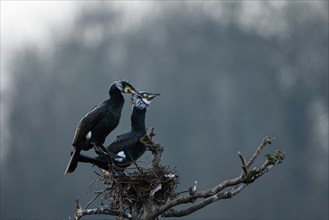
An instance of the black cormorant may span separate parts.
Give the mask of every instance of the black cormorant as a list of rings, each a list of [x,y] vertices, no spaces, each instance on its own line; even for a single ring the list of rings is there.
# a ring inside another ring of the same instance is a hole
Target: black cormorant
[[[145,120],[145,116],[147,108],[151,102],[152,99],[160,94],[156,93],[140,92],[143,96],[143,99],[135,95],[132,95],[132,99],[133,107],[131,118],[131,131],[118,136],[116,140],[106,147],[108,151],[114,154],[118,155],[118,158],[114,158],[113,162],[117,167],[121,168],[125,168],[142,156],[146,150],[146,146],[139,140],[146,134]],[[103,156],[99,156],[95,158],[84,155],[80,155],[79,161],[93,164],[103,169],[109,169],[109,161]]]
[[[88,113],[82,118],[77,126],[73,140],[72,144],[74,148],[69,162],[66,169],[65,174],[73,172],[76,168],[79,160],[79,155],[81,150],[89,150],[95,146],[99,146],[104,150],[106,150],[103,144],[107,135],[111,132],[116,128],[119,123],[124,102],[124,98],[122,93],[128,93],[135,94],[137,97],[142,95],[130,84],[127,81],[121,80],[120,81],[116,81],[110,86],[109,93],[110,98],[101,103],[96,106]]]

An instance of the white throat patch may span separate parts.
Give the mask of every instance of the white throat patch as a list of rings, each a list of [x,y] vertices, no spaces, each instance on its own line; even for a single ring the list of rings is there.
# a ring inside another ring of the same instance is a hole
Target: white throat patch
[[[148,104],[144,102],[144,97],[143,99],[137,98],[136,97],[133,101],[133,106],[134,106],[140,109],[146,109],[148,106]],[[148,103],[150,103],[149,101]]]

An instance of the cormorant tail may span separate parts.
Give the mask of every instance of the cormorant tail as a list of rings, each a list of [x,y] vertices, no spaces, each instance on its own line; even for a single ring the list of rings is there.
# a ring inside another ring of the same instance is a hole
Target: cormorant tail
[[[79,162],[88,163],[95,165],[102,169],[108,170],[109,168],[109,164],[107,160],[104,160],[92,157],[86,155],[80,154],[79,157]]]
[[[78,164],[80,152],[82,150],[78,149],[74,149],[74,151],[72,153],[71,157],[64,174],[65,176],[68,173],[72,173],[76,168]]]

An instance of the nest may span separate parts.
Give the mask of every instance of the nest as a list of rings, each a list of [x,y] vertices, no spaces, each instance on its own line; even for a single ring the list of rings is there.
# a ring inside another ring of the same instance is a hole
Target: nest
[[[99,177],[95,182],[103,181],[105,188],[98,194],[103,196],[102,205],[110,209],[119,211],[123,213],[130,213],[137,217],[141,217],[144,209],[145,205],[150,204],[157,206],[164,204],[169,200],[174,198],[178,195],[175,191],[179,183],[179,176],[175,168],[171,168],[168,166],[163,166],[159,164],[162,154],[163,149],[160,145],[150,141],[148,148],[153,154],[153,159],[146,169],[135,162],[129,169],[124,170],[116,169],[112,166],[110,170],[104,171],[103,169],[101,173],[97,173]],[[105,206],[104,201],[107,201]]]
[[[175,170],[171,170],[169,167],[157,166],[158,167],[140,168],[132,172],[120,172],[122,173],[105,172],[103,176],[105,180],[105,198],[110,198],[111,200],[110,208],[112,209],[126,211],[127,207],[130,210],[132,206],[136,209],[142,209],[144,204],[148,202],[151,199],[154,204],[158,205],[162,205],[169,199],[175,197],[174,192],[178,183],[178,176]]]

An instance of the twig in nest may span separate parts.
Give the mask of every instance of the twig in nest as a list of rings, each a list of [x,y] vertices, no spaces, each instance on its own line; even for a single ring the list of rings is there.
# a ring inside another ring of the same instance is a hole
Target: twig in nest
[[[150,193],[150,197],[153,198],[155,193],[156,193],[162,189],[162,185],[160,182]]]

